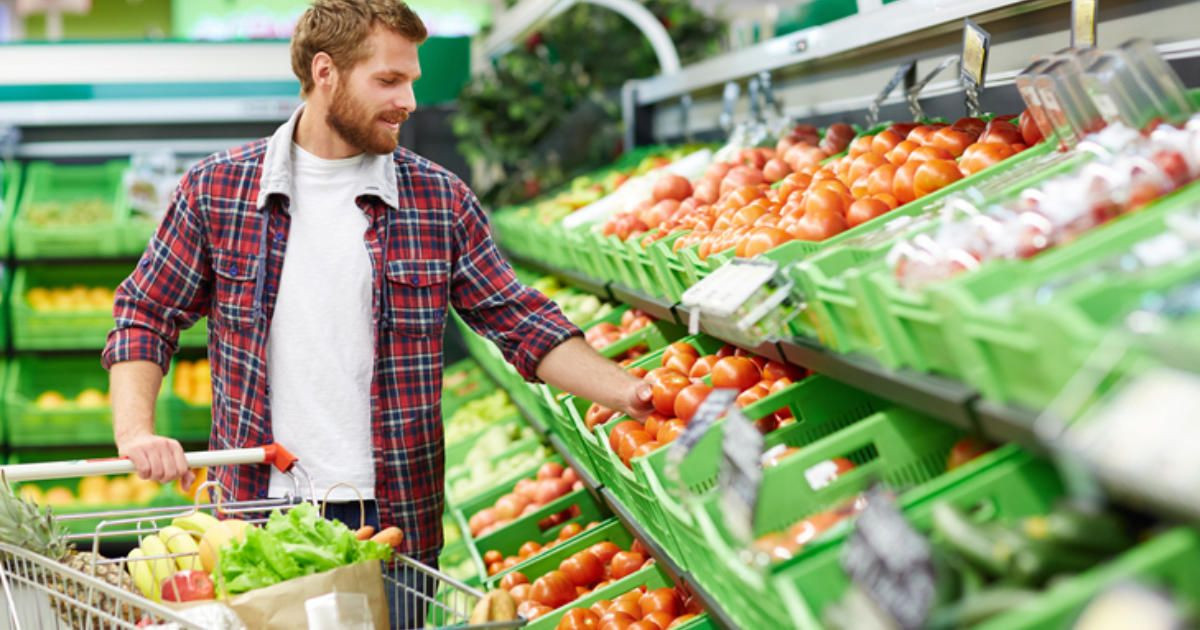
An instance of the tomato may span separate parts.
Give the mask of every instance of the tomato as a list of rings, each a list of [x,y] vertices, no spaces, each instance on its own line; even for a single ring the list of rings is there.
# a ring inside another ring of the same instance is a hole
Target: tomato
[[[497,517],[503,520],[509,520],[517,518],[530,503],[529,499],[514,493],[509,493],[499,498],[494,505]]]
[[[769,386],[761,382],[737,395],[735,402],[738,406],[744,408],[756,403],[770,394]]]
[[[953,160],[932,160],[922,163],[917,170],[913,180],[913,193],[915,197],[919,198],[936,191],[964,177]]]
[[[491,564],[503,561],[503,556],[501,552],[497,550],[489,550],[484,554],[483,559],[485,565],[491,565]]]
[[[985,130],[987,123],[980,119],[975,117],[964,117],[956,121],[950,128],[965,132],[972,136],[978,137]]]
[[[493,576],[499,573],[504,570],[503,562],[496,562],[488,565],[487,570],[488,576]]]
[[[666,630],[673,630],[682,626],[690,622],[699,615],[692,613],[688,613],[675,618],[668,626]]]
[[[601,563],[607,565],[611,560],[621,549],[616,544],[610,541],[603,541],[594,544],[588,548],[589,552],[602,562]]]
[[[848,472],[854,469],[855,465],[848,459],[840,456],[814,464],[805,471],[804,476],[813,490],[819,490],[826,487]]]
[[[885,155],[890,151],[898,144],[905,139],[895,131],[888,129],[876,135],[872,141],[871,146],[871,152],[881,155]]]
[[[685,425],[690,422],[696,411],[712,390],[712,386],[702,383],[693,383],[679,392],[675,400],[674,415]]]
[[[553,609],[564,605],[576,599],[576,592],[573,584],[562,571],[553,570],[535,580],[530,593],[531,600]]]
[[[763,166],[763,176],[766,182],[773,184],[779,181],[792,172],[792,170],[782,159],[776,158],[772,158]]]
[[[641,613],[638,601],[640,598],[640,593],[633,591],[638,594],[632,599],[625,599],[619,598],[615,600],[609,610],[609,614],[616,613],[623,614],[637,620],[641,618]]]
[[[602,617],[606,614],[611,607],[613,601],[606,599],[601,599],[592,604],[593,605],[588,608],[598,615]]]
[[[564,541],[575,536],[584,531],[582,527],[579,523],[569,523],[564,526],[557,536],[558,541]]]
[[[526,559],[538,553],[542,550],[541,544],[535,541],[528,541],[522,544],[518,550],[518,557],[522,559]]]
[[[613,558],[611,564],[611,578],[614,580],[619,580],[639,570],[646,561],[646,557],[642,554],[634,551],[623,551],[616,554]]]
[[[661,630],[658,625],[650,621],[644,619],[635,622],[628,627],[628,630]]]
[[[693,365],[688,375],[694,381],[703,378],[709,374],[713,365],[719,360],[717,356],[710,356],[699,357]]]
[[[1023,142],[1023,137],[1020,128],[1010,122],[998,119],[996,119],[988,123],[978,141],[979,142],[993,142],[1006,144],[1010,144]]]
[[[749,242],[745,252],[745,257],[754,257],[771,250],[787,241],[791,240],[791,236],[783,230],[773,227],[759,227],[752,231],[749,238]]]
[[[913,122],[907,123],[894,123],[889,126],[887,130],[896,134],[899,138],[904,139],[908,137],[912,130],[919,126],[919,123]]]
[[[729,191],[748,186],[758,186],[765,182],[761,171],[755,168],[747,166],[737,166],[729,171],[722,179],[719,190],[721,196],[726,195]]]
[[[652,623],[660,630],[666,630],[666,629],[674,619],[674,616],[661,611],[658,611],[645,615],[641,621]]]
[[[507,574],[500,580],[499,587],[507,591],[511,591],[513,587],[525,584],[529,584],[529,580],[523,573],[516,571]]]
[[[553,608],[537,603],[532,600],[530,600],[518,607],[518,614],[527,620],[531,621],[550,613],[553,612]]]
[[[625,612],[610,610],[601,617],[597,630],[626,630],[639,620]]]
[[[520,605],[529,600],[532,585],[527,583],[514,585],[512,588],[507,589],[510,595],[516,604]]]
[[[750,388],[761,379],[761,372],[750,358],[733,356],[722,359],[712,368],[712,384],[714,388],[731,388],[736,389],[740,392]],[[683,415],[677,414],[681,419]]]
[[[646,592],[639,601],[639,605],[644,616],[657,612],[664,612],[674,617],[682,611],[682,601],[675,589],[670,587],[663,587]]]
[[[802,173],[791,173],[783,179],[783,183],[777,189],[780,199],[786,199],[791,196],[794,192],[806,190],[812,181],[812,176]]]
[[[560,564],[559,569],[575,586],[589,587],[597,583],[604,578],[604,563],[588,550],[583,550],[572,555]]]
[[[769,389],[770,394],[773,395],[781,391],[794,384],[794,382],[791,378],[783,377],[771,382]]]
[[[1021,113],[1020,119],[1019,130],[1022,137],[1022,143],[1028,146],[1033,146],[1042,141],[1043,137],[1042,131],[1038,126],[1034,116],[1028,109]]]
[[[914,142],[919,145],[924,146],[930,142],[934,133],[944,126],[936,125],[919,125],[911,130],[906,139]]]
[[[798,172],[811,168],[815,168],[819,166],[820,162],[828,156],[826,152],[819,148],[808,145],[794,145],[787,150],[783,155],[782,159],[791,170]]]
[[[849,180],[853,182],[868,175],[875,169],[885,164],[890,164],[882,153],[868,152],[857,157],[852,164],[848,172]]]
[[[898,166],[888,163],[878,167],[868,175],[867,189],[867,193],[872,196],[880,194],[892,194],[892,181]]]
[[[656,441],[661,444],[667,444],[674,441],[685,430],[685,425],[680,419],[671,419],[661,425],[656,437]]]
[[[852,159],[857,157],[870,151],[874,137],[873,135],[864,135],[856,138],[849,144],[849,155]]]
[[[843,123],[834,123],[827,128],[825,135],[821,143],[823,150],[827,147],[836,149],[828,152],[831,154],[842,152],[855,135],[855,131],[849,124]]]
[[[772,360],[767,360],[762,369],[762,379],[774,382],[784,378],[794,381],[798,381],[804,377],[804,369],[793,365]]]
[[[844,519],[843,515],[833,511],[828,511],[813,515],[797,523],[789,528],[786,536],[789,542],[798,550]]]
[[[575,608],[566,612],[556,627],[559,630],[598,630],[599,622],[599,616],[593,611],[587,608]]]
[[[993,449],[993,446],[975,438],[971,437],[965,437],[954,444],[949,454],[946,467],[947,471],[957,468],[969,462],[975,458]]]
[[[868,187],[869,175],[864,175],[853,182],[850,188],[852,197],[853,199],[847,201],[846,206],[848,207],[850,203],[853,203],[853,200],[864,197],[868,195]]]
[[[556,462],[545,462],[538,470],[535,477],[539,480],[554,479],[561,477],[564,471],[564,467],[560,464]]]
[[[886,204],[890,210],[896,209],[900,204],[899,200],[892,194],[876,194],[878,195],[872,195],[872,199],[876,199]]]
[[[614,451],[618,451],[619,442],[626,433],[634,431],[640,431],[644,430],[642,423],[632,420],[627,420],[617,424],[610,430],[609,439],[610,445]]]
[[[960,170],[967,175],[974,174],[1015,154],[1010,144],[995,142],[979,142],[968,147],[959,164]]]
[[[844,215],[841,209],[818,208],[806,211],[805,215],[797,223],[795,231],[790,233],[793,237],[801,240],[820,241],[843,232],[847,227]]]
[[[898,169],[893,179],[893,189],[892,193],[901,204],[909,203],[915,199],[913,187],[916,172],[923,162],[915,161],[911,159]]]
[[[630,431],[622,435],[618,446],[617,453],[622,461],[628,462],[632,457],[635,451],[642,445],[653,440],[653,437],[643,430],[637,430],[635,431]]]
[[[945,149],[933,146],[924,146],[916,148],[910,153],[907,162],[920,162],[938,159],[949,160],[954,159],[955,156]]]
[[[874,198],[864,198],[856,201],[851,205],[846,217],[848,227],[854,227],[891,211],[891,208],[884,202]]]
[[[630,375],[636,378],[644,378],[649,372],[643,367],[630,367],[627,371]]]
[[[661,414],[655,413],[651,413],[643,422],[643,429],[652,436],[656,436],[659,428],[661,427],[662,422],[665,422],[667,418]]]
[[[886,159],[892,164],[896,166],[900,166],[906,162],[912,152],[922,145],[910,140],[904,140],[899,143],[885,155]]]

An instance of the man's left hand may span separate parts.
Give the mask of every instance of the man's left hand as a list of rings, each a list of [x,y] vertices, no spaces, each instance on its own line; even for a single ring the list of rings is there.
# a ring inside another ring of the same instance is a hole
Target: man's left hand
[[[631,385],[627,403],[621,410],[631,417],[639,420],[643,420],[655,410],[652,401],[652,391],[650,385],[638,379]]]

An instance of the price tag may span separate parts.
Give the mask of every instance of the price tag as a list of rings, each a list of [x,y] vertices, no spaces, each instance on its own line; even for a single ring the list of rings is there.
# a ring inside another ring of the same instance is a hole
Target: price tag
[[[880,107],[886,99],[903,80],[906,92],[916,83],[916,60],[903,63],[869,106],[866,122],[868,127],[874,127],[878,122],[878,116]]]
[[[667,461],[664,471],[673,482],[682,487],[679,471],[680,466],[699,441],[724,414],[734,405],[738,392],[733,389],[718,389],[711,392],[701,404],[684,430],[670,445],[667,455]]]
[[[913,529],[896,507],[892,496],[876,487],[866,493],[867,506],[857,519],[854,530],[844,546],[841,561],[843,569],[879,608],[905,630],[923,628],[935,600],[936,588],[932,549],[928,541]]]
[[[1125,619],[1138,619],[1137,624],[1140,630],[1167,630],[1188,627],[1187,617],[1176,602],[1171,600],[1163,593],[1136,582],[1120,582],[1098,594],[1085,608],[1076,623],[1077,628],[1103,627],[1114,618]]]
[[[985,84],[987,64],[990,50],[990,34],[969,18],[964,18],[963,41],[960,70],[960,79],[966,90],[968,111],[973,117],[980,114],[979,96]]]
[[[725,431],[722,446],[722,465],[719,479],[720,499],[727,528],[738,539],[748,545],[753,538],[755,515],[763,473],[761,461],[764,438],[752,422],[737,407],[731,407],[726,416]]]
[[[734,259],[688,289],[681,297],[681,304],[690,310],[689,327],[690,334],[698,334],[701,312],[707,316],[717,318],[731,317],[739,307],[752,297],[757,291],[774,277],[778,269],[778,263],[770,260],[750,260]]]
[[[1096,15],[1097,9],[1097,0],[1072,0],[1071,47],[1078,48],[1096,47],[1097,39]]]

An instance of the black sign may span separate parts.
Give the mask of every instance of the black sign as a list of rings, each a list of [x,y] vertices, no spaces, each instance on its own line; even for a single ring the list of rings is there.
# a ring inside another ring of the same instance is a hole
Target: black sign
[[[679,467],[703,436],[707,433],[714,423],[724,415],[734,404],[738,391],[733,389],[718,389],[712,391],[701,404],[684,430],[670,445],[664,472],[676,484],[682,486],[679,474]]]
[[[928,541],[914,530],[895,506],[893,496],[875,487],[866,494],[867,506],[857,519],[854,531],[845,545],[841,559],[844,570],[879,608],[905,630],[920,628],[924,626],[935,599],[936,586],[931,547]]]
[[[722,464],[719,482],[720,488],[720,499],[727,528],[737,538],[747,545],[753,539],[755,515],[763,473],[761,461],[764,439],[754,424],[737,408],[731,408],[726,417],[724,438],[722,444]]]

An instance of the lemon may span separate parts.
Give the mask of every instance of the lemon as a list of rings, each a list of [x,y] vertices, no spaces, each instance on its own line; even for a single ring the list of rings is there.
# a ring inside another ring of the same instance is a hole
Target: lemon
[[[91,408],[102,407],[106,405],[106,398],[104,393],[94,388],[89,388],[82,391],[76,398],[76,403],[83,408]]]
[[[58,391],[50,390],[39,395],[35,401],[35,405],[39,408],[44,409],[57,409],[63,407],[67,401]]]

